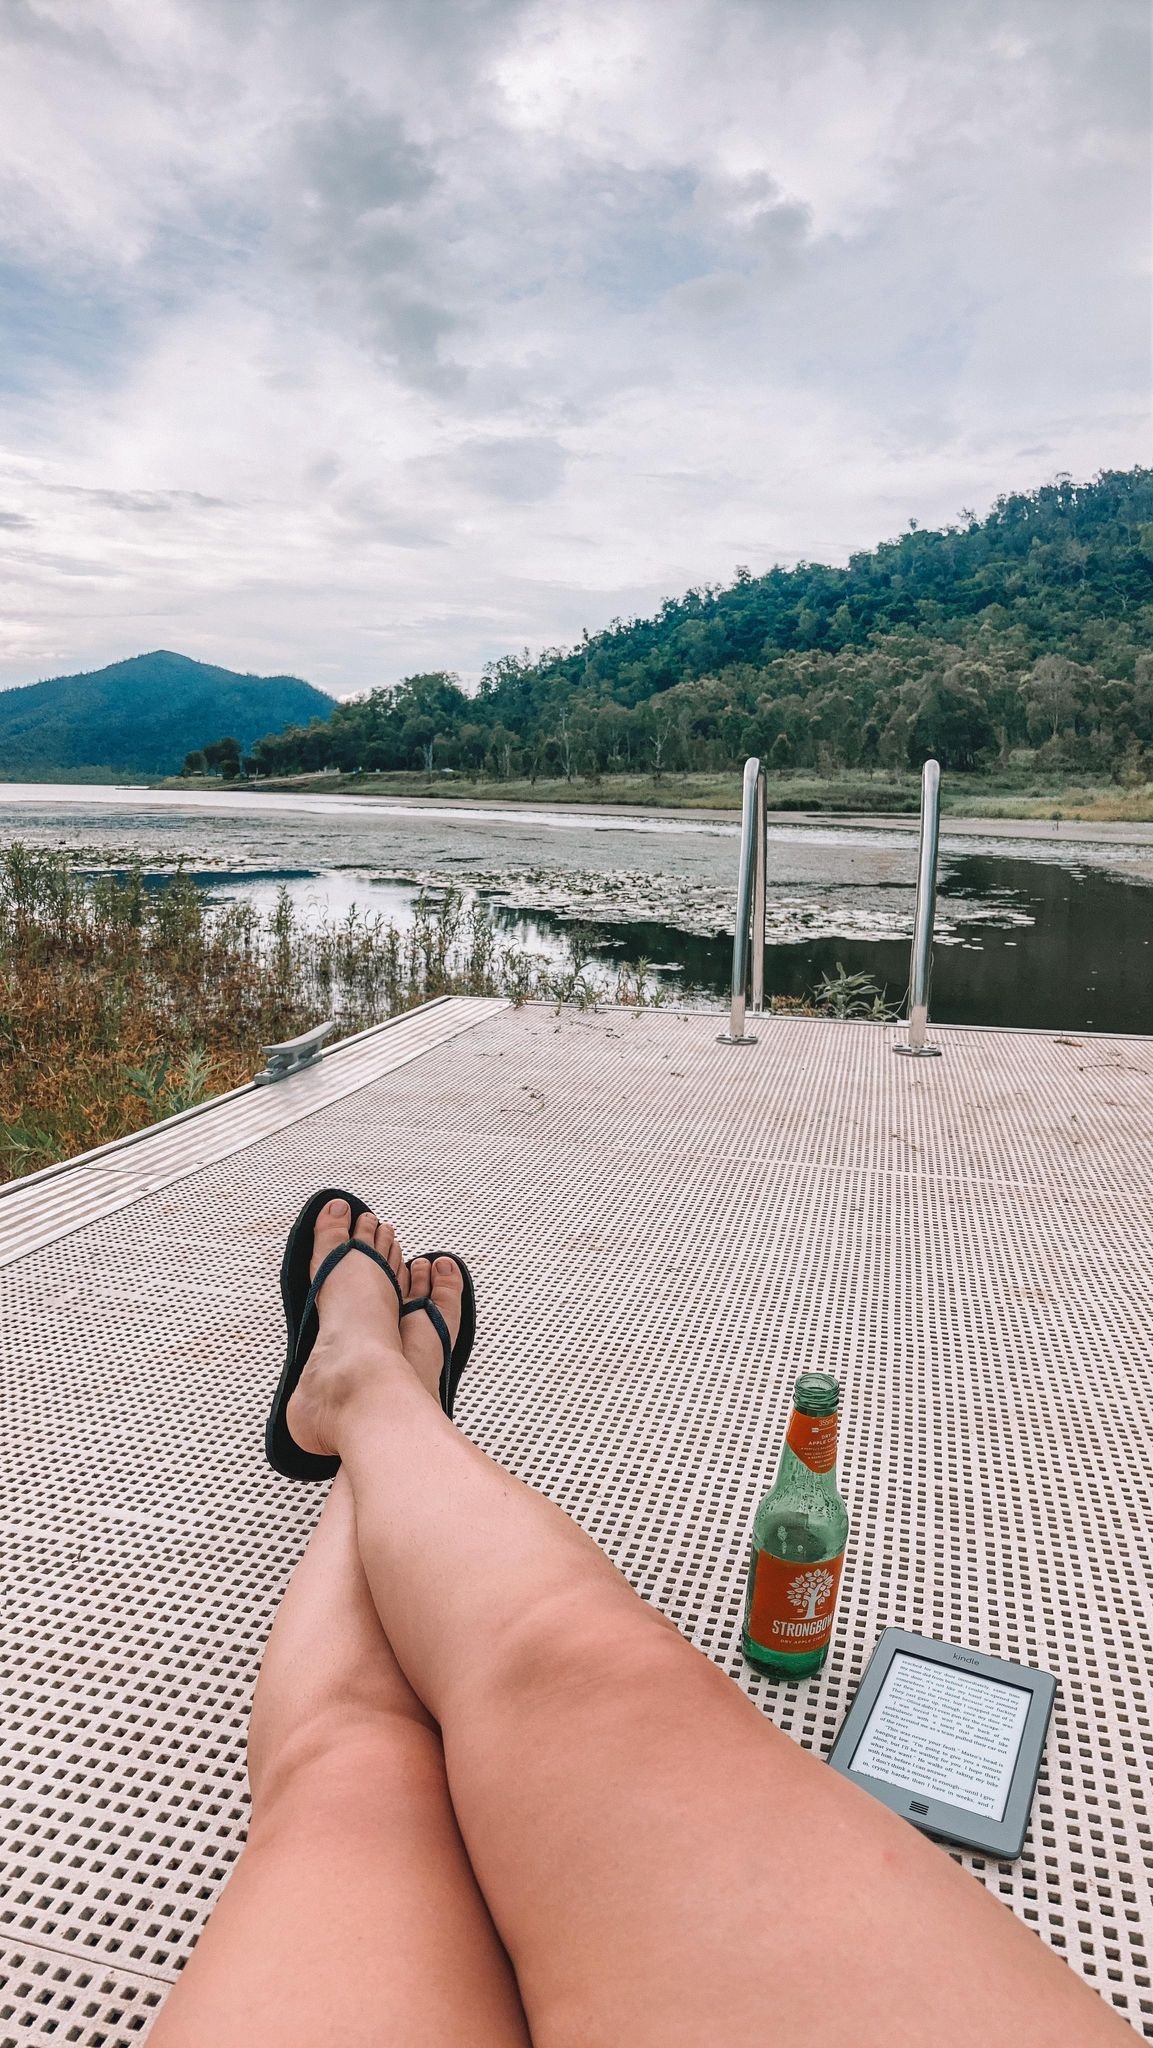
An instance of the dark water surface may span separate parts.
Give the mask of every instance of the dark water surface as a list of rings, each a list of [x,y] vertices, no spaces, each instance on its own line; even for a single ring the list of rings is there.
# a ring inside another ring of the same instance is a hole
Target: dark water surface
[[[1131,880],[1123,870],[1069,868],[1028,858],[951,857],[939,896],[962,912],[949,943],[934,948],[931,1014],[941,1022],[1147,1034],[1153,1032],[1153,889]],[[907,989],[910,948],[905,938],[843,936],[767,945],[765,990],[800,999],[841,964],[849,974],[864,972],[886,987],[890,1001],[899,1002]],[[593,959],[648,958],[672,983],[726,996],[731,985],[732,939],[689,936],[654,921],[588,928]],[[1031,916],[1028,924],[1003,927],[987,922],[965,924],[962,911],[966,900],[996,898]]]

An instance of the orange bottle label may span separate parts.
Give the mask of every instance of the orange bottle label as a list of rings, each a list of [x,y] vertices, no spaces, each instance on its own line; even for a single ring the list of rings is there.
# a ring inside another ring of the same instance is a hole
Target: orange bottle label
[[[756,1553],[747,1632],[762,1647],[790,1654],[804,1654],[825,1648],[830,1640],[844,1554],[816,1564],[803,1564],[778,1558],[763,1550]]]
[[[787,1430],[786,1442],[797,1458],[815,1473],[823,1474],[835,1468],[837,1451],[837,1413],[820,1417],[803,1414],[794,1408]]]

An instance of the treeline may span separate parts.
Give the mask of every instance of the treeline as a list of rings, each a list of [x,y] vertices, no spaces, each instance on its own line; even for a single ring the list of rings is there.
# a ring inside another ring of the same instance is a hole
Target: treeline
[[[269,777],[332,768],[345,772],[447,768],[499,777],[725,769],[758,752],[775,768],[836,773],[851,767],[915,767],[932,753],[949,769],[979,770],[1028,747],[1041,765],[1138,779],[1153,772],[1153,469],[1134,469],[1002,497],[984,521],[968,513],[945,531],[911,530],[837,568],[808,564],[755,577],[740,568],[730,586],[693,589],[648,619],[617,623],[570,649],[507,657],[490,665],[473,696],[449,673],[418,674],[335,707],[331,717],[270,735],[254,744],[243,770]]]
[[[225,781],[235,780],[243,774],[252,776],[261,772],[259,763],[253,756],[243,757],[239,743],[234,737],[227,737],[186,754],[181,773],[186,776],[201,776],[216,773]]]

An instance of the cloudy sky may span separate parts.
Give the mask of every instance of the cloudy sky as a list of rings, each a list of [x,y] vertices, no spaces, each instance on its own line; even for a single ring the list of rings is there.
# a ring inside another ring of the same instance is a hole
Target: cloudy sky
[[[163,646],[245,670],[299,672],[339,695],[430,666],[475,678],[493,655],[564,641],[697,583],[804,557],[832,561],[904,528],[987,508],[1000,490],[1149,458],[1149,30],[1142,0],[397,0],[0,0],[0,681],[18,683]]]

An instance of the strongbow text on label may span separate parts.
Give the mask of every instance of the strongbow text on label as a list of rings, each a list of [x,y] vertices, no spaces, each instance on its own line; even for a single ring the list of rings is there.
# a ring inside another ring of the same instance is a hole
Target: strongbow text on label
[[[758,1551],[749,1619],[749,1632],[758,1643],[788,1651],[807,1651],[824,1647],[830,1640],[843,1555],[808,1567]]]

